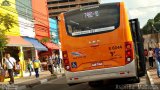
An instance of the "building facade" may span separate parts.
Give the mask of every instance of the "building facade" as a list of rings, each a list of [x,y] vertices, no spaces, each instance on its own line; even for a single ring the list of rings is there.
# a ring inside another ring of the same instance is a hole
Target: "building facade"
[[[66,12],[67,11],[76,9],[86,6],[90,5],[94,5],[99,4],[98,0],[49,0],[47,1],[49,13],[49,17],[53,18],[54,17],[55,17],[62,12]]]
[[[56,44],[60,43],[59,42],[59,37],[58,28],[58,24],[56,19],[49,18],[50,24],[50,29],[51,41]]]
[[[50,38],[50,33],[49,28],[50,30],[49,26],[50,28],[49,24],[49,20],[47,19],[49,19],[47,5],[47,0],[32,0],[32,13],[34,22],[35,34],[36,34],[35,37],[39,40],[40,40],[47,37],[48,38]]]

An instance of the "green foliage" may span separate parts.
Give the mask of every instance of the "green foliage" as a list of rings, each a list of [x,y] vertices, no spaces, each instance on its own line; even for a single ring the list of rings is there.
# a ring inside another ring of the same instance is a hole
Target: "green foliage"
[[[142,30],[143,32],[143,34],[155,34],[156,32],[156,43],[159,43],[159,38],[158,34],[160,31],[160,13],[159,13],[153,18],[155,19],[150,19],[148,20],[146,25],[144,26]]]
[[[42,43],[46,43],[50,41],[50,38],[45,37],[41,39],[40,42]]]
[[[160,31],[160,20],[159,22],[155,22],[154,26],[156,29],[156,30]]]
[[[14,24],[17,25],[17,23],[14,19],[14,16],[13,16],[9,14],[2,14],[2,11],[0,14],[0,25],[5,27],[3,29],[1,26],[0,31],[0,49],[3,49],[7,44],[8,39],[5,34],[5,32],[11,30],[9,29],[13,28]]]
[[[8,43],[8,39],[6,35],[5,36],[5,31],[1,31],[0,34],[0,50],[3,50],[7,44]]]
[[[14,20],[14,16],[13,16],[9,14],[2,14],[2,12],[0,12],[0,27],[1,25],[0,30],[0,54],[2,59],[3,55],[2,53],[4,49],[8,43],[8,39],[6,35],[5,36],[5,32],[11,30],[9,29],[13,28],[14,24],[17,25],[19,24]]]
[[[0,25],[3,25],[4,27],[4,29],[1,28],[1,30],[5,30],[4,31],[8,30],[9,32],[9,29],[13,28],[14,23],[15,25],[19,25],[18,24],[14,19],[14,16],[10,14],[4,14],[0,13]]]
[[[159,22],[160,18],[160,13],[158,13],[154,18],[155,23],[156,22]]]
[[[146,25],[142,28],[142,30],[144,34],[148,34],[159,33],[160,31],[160,13],[159,13],[153,18],[155,19],[150,19],[148,20]]]

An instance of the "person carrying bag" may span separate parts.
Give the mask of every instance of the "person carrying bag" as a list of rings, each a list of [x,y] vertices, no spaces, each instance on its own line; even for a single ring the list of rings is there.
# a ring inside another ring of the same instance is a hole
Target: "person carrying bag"
[[[4,67],[7,68],[9,75],[10,79],[9,84],[14,84],[14,78],[13,73],[16,69],[15,65],[16,67],[16,61],[13,57],[12,58],[8,52],[5,56],[6,56],[4,64]]]

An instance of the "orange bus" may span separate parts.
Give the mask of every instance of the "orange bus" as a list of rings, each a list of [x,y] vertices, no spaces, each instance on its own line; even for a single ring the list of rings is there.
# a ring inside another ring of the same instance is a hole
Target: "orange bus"
[[[58,18],[59,20],[59,32],[63,58],[67,83],[70,85],[85,82],[89,82],[90,85],[94,85],[92,83],[97,81],[110,79],[129,78],[133,79],[134,81],[139,82],[138,69],[139,69],[138,58],[137,52],[138,54],[137,46],[133,40],[133,38],[136,38],[131,34],[135,32],[131,30],[130,25],[130,24],[125,7],[123,2],[118,2],[116,3],[109,3],[86,7],[66,12],[67,13],[61,13]]]

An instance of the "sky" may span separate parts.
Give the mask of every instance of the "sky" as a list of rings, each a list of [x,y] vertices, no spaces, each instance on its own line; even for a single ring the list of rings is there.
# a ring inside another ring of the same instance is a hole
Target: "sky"
[[[158,0],[99,0],[100,3],[106,3],[111,2],[124,1],[127,8],[129,14],[129,18],[131,19],[134,18],[138,18],[140,22],[140,26],[141,28],[147,23],[148,19],[153,19],[156,15],[156,14],[160,12],[160,1]]]

